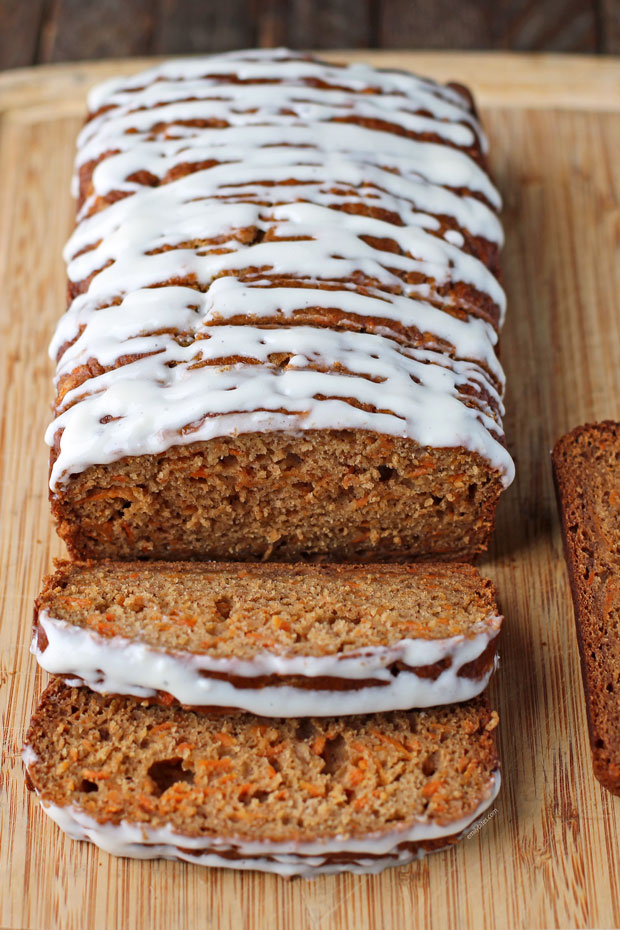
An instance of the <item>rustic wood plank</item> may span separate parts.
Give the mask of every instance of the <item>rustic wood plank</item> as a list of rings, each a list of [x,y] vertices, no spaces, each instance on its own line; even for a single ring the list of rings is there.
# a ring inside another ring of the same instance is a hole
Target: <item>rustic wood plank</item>
[[[599,0],[600,6],[599,14],[600,20],[600,46],[599,51],[609,54],[620,55],[620,3],[616,0]]]
[[[43,14],[44,0],[31,0],[27,3],[22,0],[0,0],[0,69],[31,65],[35,63],[41,21]]]
[[[41,33],[38,61],[42,62],[96,59],[111,56],[116,57],[142,55],[150,53],[153,27],[152,6],[151,0],[102,0],[92,3],[81,0],[54,0],[48,6]]]
[[[289,27],[288,4],[287,0],[251,0],[250,6],[255,24],[256,46],[261,47],[270,47],[285,46],[289,44]]]
[[[254,45],[254,25],[248,13],[247,0],[236,0],[207,4],[202,0],[158,0],[154,8],[154,21],[151,51],[156,54],[188,54],[248,47]]]
[[[595,0],[498,0],[492,3],[463,3],[458,0],[425,0],[414,4],[407,0],[391,0],[380,5],[378,31],[376,44],[380,47],[390,48],[501,49],[541,51],[597,51],[597,12]]]
[[[375,42],[373,31],[372,4],[371,0],[358,0],[354,5],[348,0],[289,0],[287,7],[289,17],[288,42],[293,48],[354,48],[371,47]]]
[[[620,66],[618,62],[488,55],[382,55],[373,60],[433,73],[444,79],[474,76],[481,91],[494,173],[504,196],[507,242],[503,264],[510,309],[501,347],[509,382],[507,432],[518,466],[518,479],[501,503],[494,549],[481,567],[496,580],[506,618],[500,671],[490,693],[500,710],[504,784],[493,819],[457,849],[375,877],[338,876],[305,882],[170,863],[115,860],[89,846],[67,841],[24,790],[20,751],[27,719],[44,680],[28,653],[32,602],[42,575],[63,549],[51,530],[47,500],[47,461],[42,439],[51,393],[51,367],[44,349],[64,301],[64,270],[58,253],[72,223],[73,207],[68,194],[70,167],[88,85],[115,70],[138,70],[137,62],[15,71],[0,78],[0,331],[4,362],[0,373],[0,566],[0,927],[10,930],[156,930],[207,925],[228,930],[324,930],[395,930],[411,926],[480,930],[618,926],[620,922],[620,801],[604,791],[592,777],[569,589],[563,562],[551,478],[549,448],[560,433],[586,418],[620,417],[620,315],[612,312],[620,287],[618,231],[620,221],[619,106]],[[581,89],[580,107],[569,107],[571,89]]]

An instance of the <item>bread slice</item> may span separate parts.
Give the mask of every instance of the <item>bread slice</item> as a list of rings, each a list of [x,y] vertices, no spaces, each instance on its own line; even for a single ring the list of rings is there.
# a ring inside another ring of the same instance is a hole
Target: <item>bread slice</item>
[[[614,794],[620,794],[620,483],[620,422],[605,421],[579,427],[561,438],[552,453],[566,559],[573,597],[578,642],[580,652],[594,773],[598,780]]]
[[[74,839],[87,839],[111,853],[142,858],[165,857],[205,865],[264,870],[286,875],[346,871],[379,871],[389,865],[400,865],[455,842],[495,799],[500,782],[494,732],[499,719],[482,698],[453,707],[348,718],[270,719],[243,714],[213,715],[140,703],[133,698],[104,696],[56,681],[45,691],[27,734],[24,757],[31,785],[41,798],[44,810]]]
[[[104,693],[125,693],[166,703],[177,701],[187,706],[240,708],[256,714],[284,716],[318,716],[360,713],[428,706],[470,699],[484,690],[495,664],[496,646],[501,623],[492,584],[469,565],[378,566],[190,563],[60,563],[55,574],[46,580],[35,610],[33,651],[45,670]]]

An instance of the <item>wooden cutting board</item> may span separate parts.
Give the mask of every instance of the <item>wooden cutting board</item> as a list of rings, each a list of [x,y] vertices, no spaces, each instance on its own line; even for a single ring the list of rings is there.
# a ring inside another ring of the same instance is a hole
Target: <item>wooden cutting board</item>
[[[482,566],[497,582],[505,618],[501,668],[490,693],[500,710],[504,785],[487,824],[457,848],[377,876],[324,877],[312,882],[180,864],[113,859],[90,845],[66,840],[25,790],[20,753],[26,722],[45,680],[28,653],[32,604],[42,576],[63,548],[51,530],[47,501],[47,456],[42,437],[49,413],[52,367],[45,354],[54,323],[64,306],[65,275],[59,251],[73,224],[69,184],[75,136],[85,112],[85,94],[90,84],[115,74],[140,70],[144,60],[29,69],[0,74],[0,572],[0,929],[5,930],[174,930],[193,927],[239,930],[306,930],[429,927],[445,930],[619,926],[620,917],[620,802],[604,791],[592,777],[572,612],[552,489],[549,448],[561,433],[582,421],[620,415],[620,63],[605,59],[489,54],[346,53],[344,57],[405,68],[470,84],[477,96],[491,141],[491,166],[504,196],[507,239],[503,268],[510,306],[502,353],[509,382],[507,432],[519,474],[501,503],[495,545]]]

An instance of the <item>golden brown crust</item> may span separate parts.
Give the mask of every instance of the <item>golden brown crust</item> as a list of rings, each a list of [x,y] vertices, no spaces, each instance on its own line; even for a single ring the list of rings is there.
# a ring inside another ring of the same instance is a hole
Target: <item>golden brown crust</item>
[[[594,773],[603,786],[620,796],[620,719],[618,715],[618,699],[620,692],[620,525],[620,492],[617,487],[620,462],[620,423],[611,421],[582,425],[561,438],[553,449],[552,458],[565,554],[573,599]]]

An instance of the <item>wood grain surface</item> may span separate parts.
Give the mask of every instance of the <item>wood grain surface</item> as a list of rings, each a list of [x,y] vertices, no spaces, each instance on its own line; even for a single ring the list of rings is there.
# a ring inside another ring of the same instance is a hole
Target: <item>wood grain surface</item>
[[[75,136],[83,116],[86,87],[105,76],[139,69],[138,61],[75,67],[58,66],[0,76],[0,534],[0,929],[5,930],[178,930],[197,927],[230,930],[399,930],[411,927],[464,930],[517,928],[618,927],[620,919],[620,801],[605,792],[592,777],[572,612],[553,498],[549,449],[560,433],[585,420],[620,416],[620,62],[508,56],[385,54],[363,57],[470,83],[476,92],[491,141],[492,168],[504,196],[507,239],[503,266],[510,305],[502,352],[509,383],[506,427],[519,475],[501,503],[494,549],[481,566],[497,583],[505,618],[501,667],[490,692],[500,711],[504,784],[491,820],[456,849],[374,877],[330,876],[310,882],[180,864],[113,859],[89,845],[66,840],[25,790],[19,751],[29,715],[44,682],[28,652],[32,606],[42,576],[62,549],[49,524],[47,497],[47,457],[42,437],[49,413],[52,368],[45,351],[55,322],[64,305],[65,277],[59,251],[72,226],[73,208],[68,191]]]
[[[619,53],[620,49],[620,0],[225,0],[20,0],[0,0],[0,69],[41,63],[153,54],[186,54],[252,46],[286,45],[296,48],[498,49],[528,51]]]

